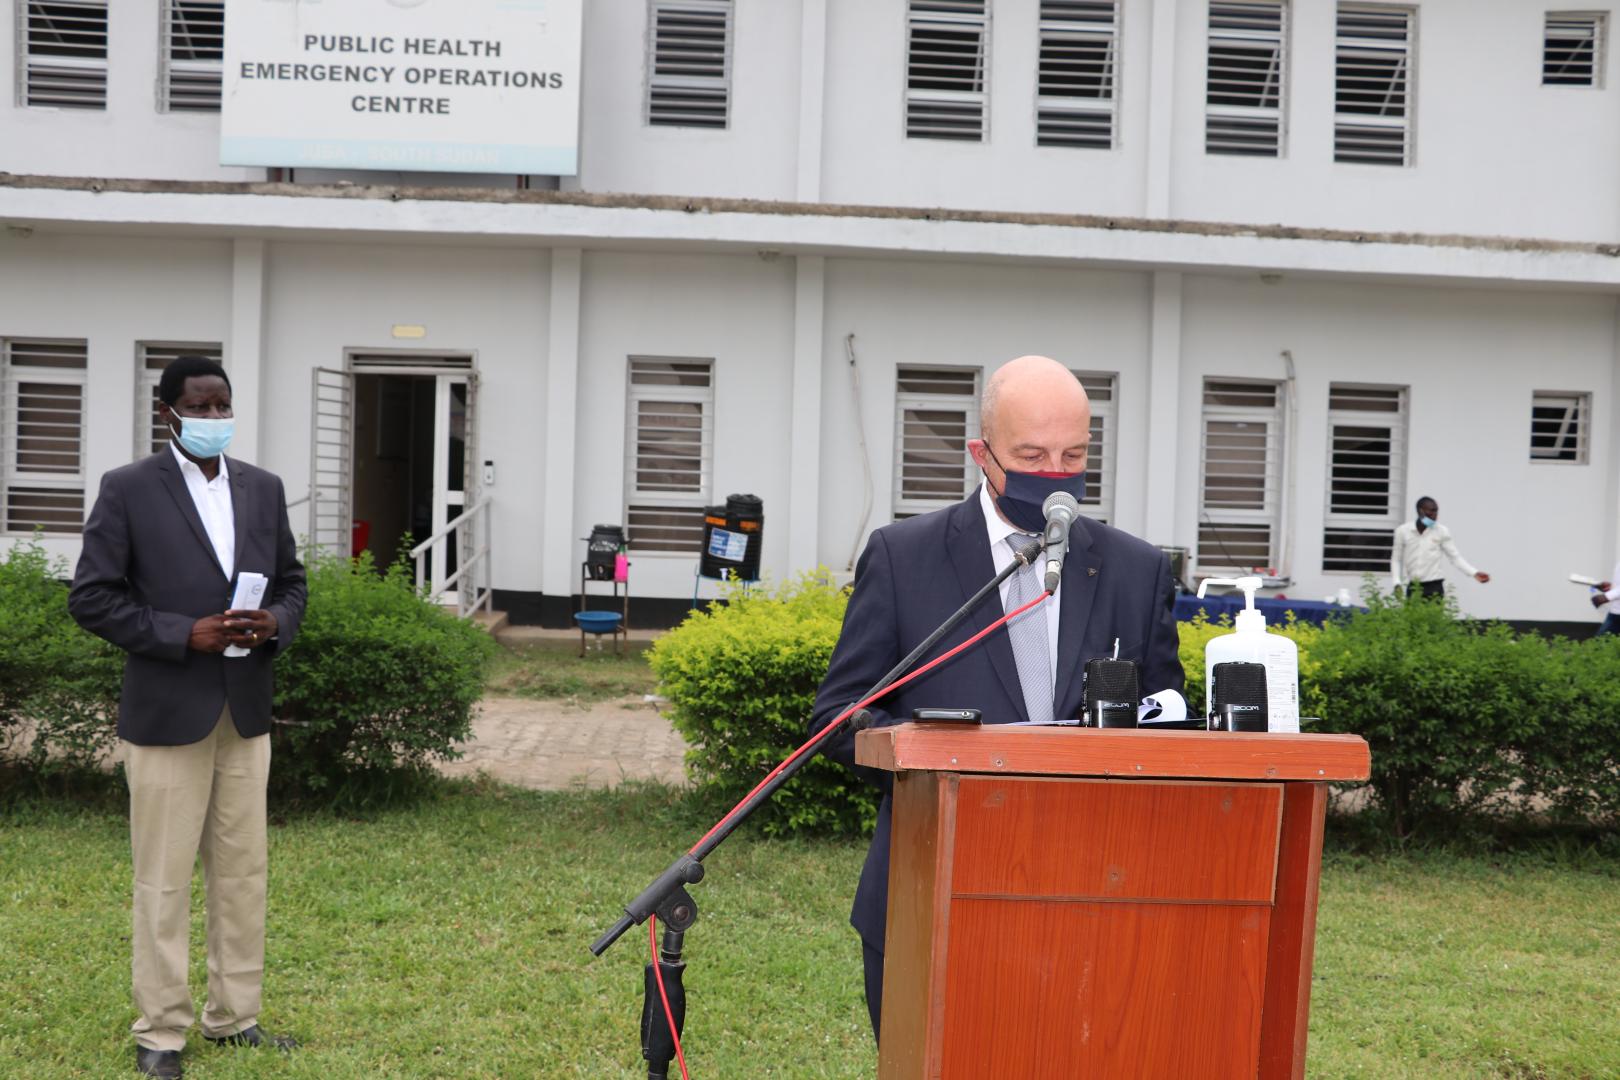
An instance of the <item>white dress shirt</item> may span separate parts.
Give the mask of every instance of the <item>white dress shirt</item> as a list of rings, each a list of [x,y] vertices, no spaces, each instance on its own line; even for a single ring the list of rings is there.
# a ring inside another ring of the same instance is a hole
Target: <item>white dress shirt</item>
[[[1427,582],[1441,579],[1443,575],[1442,556],[1450,560],[1460,571],[1471,577],[1477,573],[1476,569],[1461,556],[1446,526],[1437,522],[1420,533],[1414,522],[1404,522],[1395,529],[1392,556],[1392,575],[1397,588],[1411,582]]]
[[[998,514],[986,483],[981,482],[979,489],[980,500],[986,523],[993,561],[997,574],[1016,560],[1005,540],[1014,535],[1039,540],[1038,534],[1027,533],[1003,520]],[[1054,688],[1056,684],[1060,603],[1062,595],[1060,580],[1059,588],[1044,605],[1047,620],[1049,661]],[[1000,596],[1005,613],[1011,577],[1000,584]],[[1038,573],[1044,563],[1037,562]]]
[[[171,441],[170,445],[215,554],[228,582],[234,580],[235,541],[233,504],[225,458],[221,455],[218,460],[218,470],[215,478],[209,481],[200,467],[182,454],[176,444]]]

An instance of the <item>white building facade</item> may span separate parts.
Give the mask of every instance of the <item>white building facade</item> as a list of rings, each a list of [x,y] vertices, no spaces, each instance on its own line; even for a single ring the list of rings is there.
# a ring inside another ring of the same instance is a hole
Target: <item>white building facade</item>
[[[1387,572],[1390,532],[1428,494],[1488,586],[1452,576],[1464,611],[1533,623],[1596,623],[1571,570],[1607,578],[1619,539],[1620,76],[1608,45],[1614,9],[1486,0],[1377,4],[1278,0],[589,0],[585,6],[579,176],[562,178],[268,170],[218,166],[219,4],[199,0],[0,0],[0,82],[13,89],[0,108],[0,526],[13,539],[43,527],[48,548],[70,559],[102,474],[153,450],[151,387],[168,357],[198,350],[221,356],[236,390],[239,455],[284,477],[296,529],[345,547],[355,520],[380,554],[487,504],[440,546],[437,579],[487,548],[475,571],[515,620],[566,624],[579,592],[585,536],[597,522],[629,525],[633,623],[668,622],[694,595],[704,508],[742,491],[764,499],[763,570],[773,580],[822,565],[845,571],[873,528],[960,498],[978,480],[965,454],[984,377],[1012,356],[1044,352],[1072,367],[1094,396],[1093,513],[1154,543],[1189,550],[1187,579],[1271,567],[1288,595],[1318,599]]]

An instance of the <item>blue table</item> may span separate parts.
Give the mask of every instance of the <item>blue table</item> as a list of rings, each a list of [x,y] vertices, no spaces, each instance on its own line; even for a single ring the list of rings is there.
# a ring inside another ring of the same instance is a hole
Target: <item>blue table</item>
[[[1269,628],[1283,624],[1286,620],[1285,612],[1292,611],[1298,621],[1321,625],[1329,618],[1362,609],[1319,601],[1256,597],[1255,607],[1264,614]],[[1178,594],[1175,600],[1174,613],[1177,621],[1191,621],[1203,609],[1211,622],[1219,621],[1223,615],[1233,618],[1245,607],[1245,598],[1242,593],[1217,596],[1209,596],[1201,600],[1191,594]]]

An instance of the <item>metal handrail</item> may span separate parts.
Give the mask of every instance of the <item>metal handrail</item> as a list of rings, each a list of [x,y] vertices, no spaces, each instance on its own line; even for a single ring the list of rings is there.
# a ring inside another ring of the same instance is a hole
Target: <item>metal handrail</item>
[[[483,570],[483,585],[474,584],[471,589],[457,588],[458,614],[464,617],[481,608],[486,611],[492,610],[492,594],[490,509],[493,499],[485,494],[439,530],[410,550],[409,557],[414,560],[416,569],[416,584],[419,591],[427,589],[427,572],[426,559],[434,548],[446,539],[451,532],[477,515],[483,514],[481,545],[464,561],[459,562],[454,572],[433,586],[430,596],[439,596],[458,584],[468,572],[478,568]]]

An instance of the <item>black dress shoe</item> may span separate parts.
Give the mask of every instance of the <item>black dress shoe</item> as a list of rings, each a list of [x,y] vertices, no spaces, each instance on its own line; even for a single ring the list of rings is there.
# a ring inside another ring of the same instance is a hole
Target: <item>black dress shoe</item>
[[[266,1033],[256,1024],[233,1035],[217,1038],[204,1036],[207,1042],[216,1046],[244,1046],[253,1047],[268,1046],[284,1051],[289,1051],[299,1046],[297,1040],[290,1036],[277,1036]]]
[[[160,1051],[137,1046],[136,1059],[136,1070],[142,1075],[161,1078],[165,1080],[179,1080],[183,1075],[180,1051]]]

